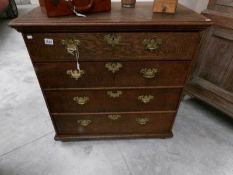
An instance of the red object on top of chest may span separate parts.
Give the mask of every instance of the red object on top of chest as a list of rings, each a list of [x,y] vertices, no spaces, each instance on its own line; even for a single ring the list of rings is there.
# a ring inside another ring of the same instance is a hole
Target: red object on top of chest
[[[62,16],[75,14],[74,13],[73,11],[74,7],[76,11],[82,13],[94,13],[99,12],[110,11],[111,9],[111,0],[39,0],[40,5],[43,12],[47,14],[48,17]]]

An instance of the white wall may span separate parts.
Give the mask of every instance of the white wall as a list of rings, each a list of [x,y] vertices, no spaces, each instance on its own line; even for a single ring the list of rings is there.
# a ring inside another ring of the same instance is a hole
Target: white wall
[[[200,13],[202,11],[207,8],[208,2],[210,0],[179,0],[179,4],[180,3]]]
[[[205,9],[206,9],[208,2],[208,0],[179,0],[179,4],[180,3],[198,12],[200,12],[204,10]],[[34,4],[38,4],[38,0],[31,0],[31,3]],[[154,1],[152,0],[136,0],[139,1]],[[119,0],[111,0],[114,1],[121,1]]]

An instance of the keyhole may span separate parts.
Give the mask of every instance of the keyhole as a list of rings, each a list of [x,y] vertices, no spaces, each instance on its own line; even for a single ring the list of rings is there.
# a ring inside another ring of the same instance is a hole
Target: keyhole
[[[166,12],[167,8],[168,7],[164,4],[162,4],[162,12]]]

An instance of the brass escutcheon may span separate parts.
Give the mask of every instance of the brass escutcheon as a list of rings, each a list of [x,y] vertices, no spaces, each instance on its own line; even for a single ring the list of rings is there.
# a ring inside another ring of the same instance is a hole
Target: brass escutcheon
[[[85,127],[86,127],[90,124],[91,124],[92,121],[90,120],[78,120],[77,123],[82,126]]]
[[[144,117],[140,117],[142,118],[136,118],[136,122],[141,125],[146,125],[150,120],[151,119]]]
[[[116,90],[118,91],[112,92],[114,91],[107,91],[107,95],[109,95],[109,97],[114,98],[118,98],[122,95],[122,91]]]
[[[68,70],[66,71],[67,75],[68,75],[72,76],[70,77],[76,80],[80,79],[82,76],[83,74],[84,76],[85,72],[84,70]]]
[[[75,52],[79,51],[78,50],[78,46],[80,45],[80,41],[75,39],[68,39],[64,40],[61,40],[61,44],[65,46],[66,49],[69,54],[75,55]]]
[[[121,67],[122,69],[123,65],[121,63],[117,62],[116,63],[114,62],[108,62],[110,63],[106,63],[105,66],[108,70],[109,71],[113,73],[114,74],[120,70]]]
[[[107,43],[109,45],[112,47],[116,47],[116,46],[120,45],[121,37],[120,35],[116,34],[106,34],[105,36],[104,34],[104,39]]]
[[[73,101],[74,101],[80,105],[82,105],[86,104],[89,100],[89,98],[87,97],[77,97],[79,96],[75,97],[74,96]]]
[[[144,38],[143,43],[145,47],[145,50],[152,51],[154,51],[159,50],[162,44],[162,39],[158,38],[156,39],[145,39]]]
[[[150,95],[140,95],[142,96],[138,96],[138,100],[145,104],[149,103],[150,101],[154,99],[154,96]]]
[[[115,121],[116,120],[117,120],[122,117],[120,116],[122,115],[114,114],[110,114],[112,115],[108,115],[108,118]]]
[[[140,70],[140,72],[144,78],[150,79],[154,78],[156,73],[158,73],[158,69],[156,68],[144,68]]]

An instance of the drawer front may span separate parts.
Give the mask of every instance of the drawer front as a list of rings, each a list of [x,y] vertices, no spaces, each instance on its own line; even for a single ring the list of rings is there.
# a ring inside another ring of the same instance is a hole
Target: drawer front
[[[129,90],[125,89],[120,89],[90,90],[66,90],[44,91],[47,98],[48,103],[50,107],[50,111],[53,113],[77,113],[98,112],[116,112],[123,111],[121,112],[134,111],[159,111],[176,110],[178,103],[181,91],[181,89],[171,89],[133,89]]]
[[[35,68],[37,72],[38,77],[41,84],[42,88],[71,88],[94,87],[117,87],[126,86],[130,87],[147,86],[183,86],[189,69],[190,61],[146,61],[142,62],[138,61],[139,62],[83,62],[80,64],[83,71],[77,71],[75,62],[65,63],[39,63],[35,64]]]
[[[172,124],[176,113],[140,113],[124,114],[110,113],[108,114],[98,114],[80,115],[76,114],[72,115],[53,115],[54,120],[59,134],[72,134],[89,135],[93,134],[96,135],[107,134],[105,135],[118,134],[139,134],[146,133],[144,134],[155,133],[167,133],[171,130]]]
[[[75,61],[75,50],[79,50],[79,60],[81,61],[118,60],[123,58],[129,60],[156,59],[182,60],[186,59],[190,60],[193,57],[199,42],[199,32],[158,32],[156,33],[82,33],[64,33],[66,34],[58,33],[53,34],[51,33],[25,34],[24,38],[31,57],[34,62]]]

